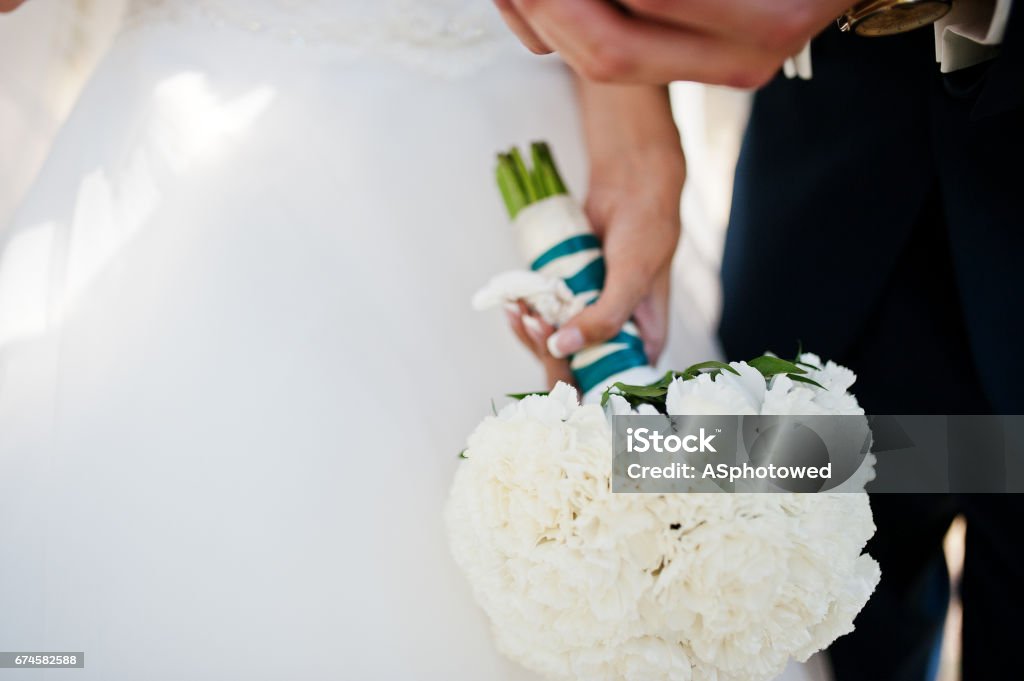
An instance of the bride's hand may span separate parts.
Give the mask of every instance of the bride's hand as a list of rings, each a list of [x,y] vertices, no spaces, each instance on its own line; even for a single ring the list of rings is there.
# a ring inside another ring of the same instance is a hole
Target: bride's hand
[[[667,90],[661,87],[609,85],[581,82],[580,90],[590,162],[590,188],[584,208],[602,242],[607,271],[604,289],[598,300],[560,328],[548,345],[556,356],[563,357],[615,336],[631,316],[641,332],[649,360],[654,364],[666,341],[671,261],[680,235],[680,197],[685,175],[685,160],[669,105]]]
[[[506,312],[510,327],[522,343],[541,363],[545,371],[547,387],[551,389],[558,381],[573,384],[574,380],[567,360],[553,357],[547,349],[547,341],[555,329],[534,313],[523,303],[507,305]]]

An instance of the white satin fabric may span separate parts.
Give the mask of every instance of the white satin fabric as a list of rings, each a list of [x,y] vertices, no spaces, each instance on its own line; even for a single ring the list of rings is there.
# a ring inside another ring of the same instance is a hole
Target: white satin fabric
[[[574,187],[582,187],[584,165],[571,79],[557,61],[535,59],[510,39],[480,48],[489,56],[458,76],[371,51],[354,54],[344,45],[303,45],[199,18],[169,22],[155,15],[134,23],[114,46],[87,87],[11,227],[0,235],[0,636],[5,650],[85,650],[84,679],[529,679],[527,674],[495,653],[483,618],[448,553],[439,512],[466,436],[504,392],[539,387],[541,373],[496,315],[474,313],[469,297],[490,275],[520,264],[493,179],[493,151],[541,137],[551,140]],[[250,9],[269,1],[237,0]],[[42,671],[41,680],[69,673]]]

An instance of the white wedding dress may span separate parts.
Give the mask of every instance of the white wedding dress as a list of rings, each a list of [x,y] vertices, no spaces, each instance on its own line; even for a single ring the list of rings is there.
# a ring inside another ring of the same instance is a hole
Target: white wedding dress
[[[494,150],[536,139],[550,140],[571,186],[582,193],[585,168],[571,78],[558,61],[528,55],[508,33],[488,0],[131,0],[127,23],[79,100],[13,223],[0,233],[0,650],[85,651],[87,667],[74,678],[113,680],[241,679],[489,681],[536,678],[494,652],[486,623],[447,552],[440,511],[466,435],[504,392],[540,386],[540,371],[496,316],[471,311],[471,293],[496,272],[521,266],[492,175]],[[40,679],[66,678],[69,671],[34,671]]]
[[[583,187],[584,163],[571,78],[557,60],[537,59],[520,48],[485,0],[177,0],[135,1],[125,27],[82,95],[22,207],[0,242],[0,649],[86,651],[85,679],[422,679],[444,681],[534,678],[494,652],[485,621],[448,554],[440,513],[466,435],[504,392],[540,386],[541,372],[508,332],[503,317],[472,312],[472,291],[497,272],[521,265],[493,178],[493,152],[538,138],[551,140],[573,186]]]

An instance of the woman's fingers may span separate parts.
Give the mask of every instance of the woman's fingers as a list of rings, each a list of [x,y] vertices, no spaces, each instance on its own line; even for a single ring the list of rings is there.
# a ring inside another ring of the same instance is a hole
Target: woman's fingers
[[[535,349],[535,354],[543,356],[546,352],[546,343],[547,339],[553,332],[553,328],[548,325],[538,318],[527,314],[522,317],[523,324],[528,335]]]
[[[634,313],[634,319],[644,343],[644,348],[650,364],[655,364],[663,351],[667,340],[670,291],[670,268],[666,268],[656,278],[651,290],[651,294],[640,303]]]
[[[519,316],[526,338],[526,343],[536,357],[543,362],[550,360],[559,361],[559,358],[553,357],[548,349],[547,343],[550,336],[555,332],[555,328],[533,313],[525,303],[519,301]]]
[[[506,306],[506,313],[510,327],[522,344],[526,346],[541,363],[546,375],[548,387],[553,387],[558,381],[573,384],[574,380],[567,360],[554,357],[548,352],[547,341],[555,329],[531,312],[527,306],[521,302]]]
[[[610,339],[616,335],[648,292],[650,283],[639,270],[625,275],[626,268],[617,269],[624,274],[620,276],[614,276],[610,267],[603,291],[595,303],[590,305],[560,328],[548,343],[549,352],[556,357],[566,357],[588,347]]]
[[[508,305],[505,309],[507,320],[510,327],[515,335],[521,343],[533,352],[534,345],[531,338],[527,332],[517,305]]]

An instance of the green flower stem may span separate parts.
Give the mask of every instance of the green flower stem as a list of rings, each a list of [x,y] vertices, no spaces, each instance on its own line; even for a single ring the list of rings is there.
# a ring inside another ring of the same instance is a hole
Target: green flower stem
[[[535,142],[531,145],[530,154],[532,168],[528,166],[518,148],[512,148],[507,152],[497,154],[496,179],[510,217],[514,219],[522,209],[531,204],[553,196],[569,194],[560,174],[549,147],[545,142]]]

